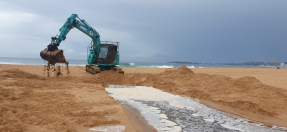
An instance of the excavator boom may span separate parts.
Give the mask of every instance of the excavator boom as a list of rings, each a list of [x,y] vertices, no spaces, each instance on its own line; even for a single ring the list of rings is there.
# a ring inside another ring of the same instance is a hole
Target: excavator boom
[[[94,44],[93,49],[94,47],[94,54],[96,55],[98,51],[99,50],[95,50],[98,49],[100,42],[100,37],[99,33],[88,24],[85,20],[81,20],[78,16],[77,14],[72,14],[67,20],[64,24],[59,30],[59,35],[56,35],[54,38],[53,36],[51,42],[47,47],[47,48],[40,52],[40,54],[41,58],[47,61],[51,64],[60,63],[69,63],[65,60],[65,56],[63,54],[63,50],[59,49],[58,48],[61,42],[65,40],[67,35],[71,29],[72,29],[75,27],[81,31],[85,34],[92,38]]]

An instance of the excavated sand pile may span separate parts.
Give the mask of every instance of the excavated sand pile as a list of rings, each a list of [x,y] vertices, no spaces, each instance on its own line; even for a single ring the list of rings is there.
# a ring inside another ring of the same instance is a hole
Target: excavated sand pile
[[[207,100],[249,112],[262,114],[274,117],[284,117],[287,113],[287,90],[267,85],[262,83],[254,77],[247,76],[235,79],[226,76],[218,75],[211,75],[200,73],[195,73],[184,65],[183,67],[169,69],[161,73],[152,74],[150,73],[140,73],[120,74],[114,71],[107,71],[94,75],[88,74],[82,77],[52,76],[48,77],[44,76],[40,76],[17,69],[4,70],[0,71],[0,131],[25,131],[36,130],[40,127],[44,131],[76,131],[75,124],[85,127],[90,127],[104,125],[112,125],[121,123],[120,120],[107,118],[117,113],[118,109],[110,107],[119,104],[106,94],[104,88],[110,84],[119,85],[151,86],[162,90],[168,92],[189,97]],[[100,107],[107,104],[109,107]]]
[[[110,104],[111,107],[114,104],[118,105],[118,103],[111,99],[108,95],[104,98],[95,97],[96,101],[100,100],[100,102],[94,102],[94,100],[88,99],[84,100],[84,97],[80,96],[80,97],[74,95],[73,92],[78,91],[79,94],[84,88],[91,93],[95,95],[99,92],[106,94],[103,87],[97,87],[93,84],[77,84],[77,79],[69,78],[48,78],[28,73],[18,69],[12,69],[10,70],[6,70],[0,71],[0,131],[18,132],[29,131],[70,131],[68,132],[76,131],[73,124],[75,124],[90,128],[95,126],[119,124],[120,120],[109,119],[106,117],[118,113],[118,108],[111,108],[103,109],[93,108],[96,106],[100,107],[104,104]]]

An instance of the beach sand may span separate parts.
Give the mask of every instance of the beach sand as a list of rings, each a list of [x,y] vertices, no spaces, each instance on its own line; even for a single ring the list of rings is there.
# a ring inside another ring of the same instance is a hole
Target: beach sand
[[[204,104],[219,110],[231,113],[269,125],[273,124],[287,127],[287,83],[287,69],[249,68],[199,68],[189,69],[186,67],[166,69],[158,68],[131,68],[123,67],[125,74],[119,74],[113,71],[107,71],[93,76],[85,71],[85,66],[69,66],[69,75],[64,65],[60,67],[62,75],[57,76],[56,68],[48,77],[43,65],[7,65],[1,64],[0,69],[0,131],[6,130],[9,131],[88,131],[89,128],[100,126],[125,126],[125,131],[140,131],[138,127],[133,120],[129,119],[122,106],[108,95],[104,88],[110,84],[125,85],[151,86],[172,93],[198,99]]]

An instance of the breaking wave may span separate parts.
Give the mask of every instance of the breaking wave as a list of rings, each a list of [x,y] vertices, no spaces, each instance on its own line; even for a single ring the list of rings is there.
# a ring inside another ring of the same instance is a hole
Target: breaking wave
[[[189,68],[196,68],[193,66],[186,66]]]
[[[153,65],[151,66],[139,66],[137,67],[150,68],[173,68],[175,66],[171,65]]]
[[[136,64],[134,63],[130,63],[129,62],[130,66],[134,66]]]

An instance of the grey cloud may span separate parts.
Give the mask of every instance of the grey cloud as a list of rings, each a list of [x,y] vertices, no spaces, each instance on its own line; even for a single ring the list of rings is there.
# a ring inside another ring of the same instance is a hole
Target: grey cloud
[[[177,60],[181,61],[204,62],[234,62],[257,61],[271,61],[275,59],[279,61],[286,61],[287,25],[286,27],[287,19],[287,1],[283,0],[272,1],[268,0],[232,1],[221,0],[193,1],[177,0],[137,1],[127,0],[119,1],[115,0],[107,1],[97,1],[89,0],[82,2],[74,0],[64,0],[60,1],[52,0],[47,1],[25,0],[26,1],[19,0],[11,1],[3,0],[0,4],[0,12],[17,13],[20,19],[18,24],[9,27],[0,25],[0,56],[5,56],[10,53],[15,56],[39,57],[39,53],[17,53],[12,54],[13,50],[23,49],[32,51],[44,49],[50,43],[50,37],[54,36],[65,21],[72,13],[78,14],[80,18],[84,19],[98,31],[101,36],[101,40],[117,41],[121,42],[120,52],[122,55],[121,60],[128,61],[146,61],[163,62]],[[86,52],[86,47],[90,43],[91,39],[75,29],[68,34],[66,41],[62,42],[60,47],[65,51],[69,49],[74,49],[77,53]],[[82,56],[70,53],[66,58],[81,59],[86,60],[86,55]],[[31,21],[28,21],[30,17],[21,18],[21,13],[25,17],[24,13],[32,15]],[[14,19],[7,23],[13,23]]]

